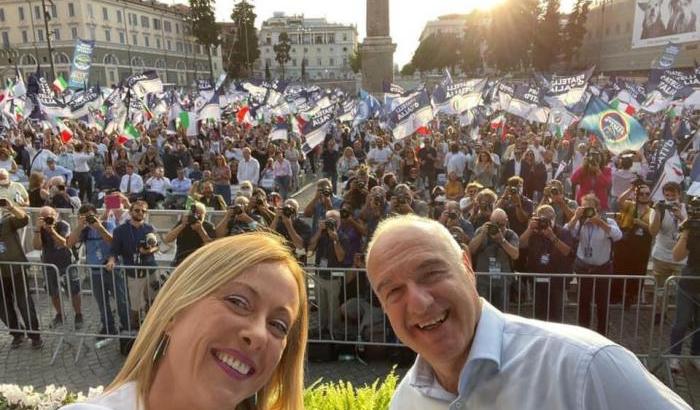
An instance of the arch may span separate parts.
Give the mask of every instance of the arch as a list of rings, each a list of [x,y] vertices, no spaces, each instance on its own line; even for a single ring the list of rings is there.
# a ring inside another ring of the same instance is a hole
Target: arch
[[[53,58],[55,64],[70,64],[70,59],[66,53],[62,52],[58,52],[54,53]]]
[[[155,68],[160,69],[165,69],[166,67],[166,63],[164,59],[157,59],[154,64]]]
[[[103,60],[103,64],[108,65],[112,65],[116,66],[119,65],[119,61],[117,57],[113,54],[104,54]]]
[[[145,67],[145,64],[144,59],[138,56],[134,56],[131,60],[131,65],[134,67]]]
[[[29,66],[35,66],[37,65],[37,61],[35,57],[33,55],[29,54],[26,54],[22,55],[19,61],[20,61],[20,65]]]
[[[181,70],[186,70],[186,64],[182,60],[178,60],[176,63],[176,69],[180,71]]]

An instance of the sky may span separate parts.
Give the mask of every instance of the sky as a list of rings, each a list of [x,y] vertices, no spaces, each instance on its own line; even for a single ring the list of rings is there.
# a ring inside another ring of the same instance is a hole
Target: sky
[[[416,0],[390,0],[390,29],[393,42],[397,44],[394,60],[400,67],[409,62],[419,43],[419,37],[427,21],[437,19],[438,16],[455,13],[463,14],[471,11],[476,8],[486,9],[503,0],[435,0],[431,2],[427,2]],[[255,10],[257,15],[256,27],[260,28],[263,21],[273,16],[273,12],[281,11],[288,15],[303,14],[310,18],[325,17],[329,22],[349,24],[357,24],[358,40],[362,41],[366,33],[365,17],[366,9],[366,0],[247,0],[255,5]],[[240,0],[214,0],[216,5],[216,15],[218,21],[230,21],[230,15],[234,4]],[[568,11],[576,0],[561,0],[562,10]],[[160,0],[164,2],[171,2],[188,3],[188,0]]]

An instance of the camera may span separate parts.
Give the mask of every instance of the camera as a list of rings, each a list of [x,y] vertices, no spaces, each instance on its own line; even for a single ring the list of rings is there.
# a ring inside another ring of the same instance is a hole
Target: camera
[[[336,230],[337,226],[336,221],[333,219],[326,219],[325,222],[326,229],[329,230],[333,231]]]
[[[264,199],[259,196],[258,195],[255,199],[256,206],[259,206],[264,205]]]
[[[45,224],[45,225],[50,226],[55,224],[55,219],[52,217],[44,217],[43,220]]]
[[[383,198],[380,196],[374,196],[373,199],[373,204],[378,207],[382,207],[381,206],[383,202]]]
[[[452,211],[448,212],[447,216],[449,220],[455,220],[459,219],[459,213],[455,211]]]
[[[634,161],[634,154],[626,154],[620,156],[620,168],[625,170],[629,170],[632,166]]]
[[[595,216],[596,214],[596,209],[592,207],[585,207],[583,213],[583,217],[586,218],[591,218]]]
[[[86,222],[91,225],[92,224],[96,223],[98,220],[96,216],[92,214],[90,214],[85,217]]]
[[[243,209],[241,205],[235,204],[237,205],[234,205],[229,208],[234,216],[237,216],[242,214],[243,213]]]
[[[680,228],[683,231],[687,230],[690,236],[694,238],[700,237],[700,197],[694,197],[690,199],[687,207],[688,219],[684,222]]]
[[[282,212],[285,217],[290,218],[295,214],[294,208],[290,206],[287,205],[282,208]]]
[[[674,209],[677,205],[673,203],[668,203],[664,201],[666,200],[661,200],[656,204],[655,208],[660,211],[664,210],[670,210]]]
[[[602,155],[600,152],[593,150],[589,150],[586,155],[584,159],[585,162],[590,166],[599,166],[602,161]]]
[[[8,204],[8,200],[4,198],[0,198],[0,207],[6,207]]]
[[[516,186],[510,186],[509,189],[509,193],[512,195],[518,195],[519,193],[519,188]]]
[[[321,190],[321,194],[326,197],[331,197],[332,195],[332,189],[330,188],[324,188]]]
[[[488,223],[487,228],[487,232],[489,236],[493,236],[497,235],[500,231],[498,225],[492,223]]]
[[[57,188],[60,191],[65,191],[66,187],[65,185],[58,185]]]
[[[551,227],[549,219],[536,217],[537,218],[532,218],[537,221],[537,229],[540,230],[546,230]]]
[[[348,210],[343,208],[339,211],[342,219],[346,219],[350,217],[351,216],[351,212]]]
[[[144,248],[150,248],[157,247],[158,245],[158,240],[156,234],[151,232],[147,234],[143,240],[139,242],[139,247]]]

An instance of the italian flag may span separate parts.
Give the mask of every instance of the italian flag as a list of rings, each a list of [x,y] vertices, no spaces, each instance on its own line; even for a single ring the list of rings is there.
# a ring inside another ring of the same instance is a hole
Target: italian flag
[[[140,135],[137,129],[129,121],[125,121],[123,129],[120,133],[117,140],[119,144],[123,144],[128,141],[138,139]]]
[[[59,130],[61,140],[64,144],[69,142],[73,137],[73,132],[70,128],[66,126],[62,120],[57,120],[57,126]]]
[[[59,76],[52,84],[57,93],[63,93],[64,90],[68,87],[68,83],[63,78],[60,74]]]
[[[636,111],[635,107],[630,104],[625,103],[617,99],[613,99],[610,103],[609,105],[614,109],[618,111],[624,112],[630,116],[634,116],[636,112]]]
[[[182,111],[178,114],[179,126],[186,130],[189,128],[189,113],[186,111]]]
[[[142,105],[144,112],[144,118],[149,121],[153,119],[153,114],[149,108],[148,107],[146,103],[142,100]]]
[[[253,123],[253,120],[250,114],[250,110],[248,105],[241,107],[238,111],[236,115],[237,122],[240,124],[243,124],[248,128],[252,127]]]

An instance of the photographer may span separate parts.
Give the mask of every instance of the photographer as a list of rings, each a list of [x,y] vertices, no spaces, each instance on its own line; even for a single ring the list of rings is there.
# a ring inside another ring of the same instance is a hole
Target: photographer
[[[528,198],[523,195],[523,179],[517,175],[509,179],[501,197],[496,204],[496,208],[501,208],[507,213],[510,223],[510,227],[516,234],[521,235],[527,227],[530,216],[534,208],[533,202]]]
[[[684,259],[677,261],[673,259],[672,251],[680,235],[680,223],[687,218],[685,206],[680,202],[681,188],[679,184],[674,182],[670,182],[662,185],[663,200],[656,203],[650,215],[649,233],[655,238],[651,253],[653,273],[656,279],[657,295],[662,293],[665,282],[668,277],[678,275],[686,262]],[[657,297],[657,315],[654,322],[659,323],[662,317],[660,301],[662,297]]]
[[[470,219],[472,226],[476,229],[480,228],[483,225],[490,221],[494,206],[498,199],[496,193],[490,189],[485,188],[476,195],[476,205],[473,207]]]
[[[275,210],[277,207],[274,201],[275,198],[279,198],[279,202],[282,203],[282,197],[277,193],[273,191],[270,195],[270,201],[273,202],[272,206],[268,204],[268,200],[266,192],[261,188],[255,188],[251,197],[249,209],[250,211],[249,215],[255,220],[259,222],[263,222],[267,225],[270,225],[275,216]]]
[[[512,266],[519,256],[519,237],[515,232],[508,228],[508,215],[501,209],[496,209],[491,213],[490,221],[478,228],[468,246],[471,254],[475,272],[481,273],[477,278],[477,285],[478,293],[486,298],[498,309],[505,312],[509,301],[509,294],[508,289],[511,281],[509,277],[503,277],[499,274],[513,272]]]
[[[550,205],[542,205],[537,208],[536,216],[531,219],[527,229],[520,237],[519,245],[526,257],[525,271],[533,273],[554,274],[560,274],[571,273],[572,267],[571,251],[573,246],[573,241],[569,232],[555,224],[556,213]],[[536,319],[558,322],[562,320],[565,283],[564,278],[535,277],[534,281],[535,285],[534,296]]]
[[[144,221],[148,210],[146,201],[138,200],[130,204],[129,215],[131,219],[114,229],[110,253],[106,265],[107,271],[114,272],[118,257],[120,265],[127,266],[157,266],[155,254],[159,249],[154,227]],[[136,327],[132,320],[138,317],[138,313],[146,307],[146,291],[148,283],[148,277],[153,271],[145,270],[126,269],[126,279],[128,293],[129,307],[132,313],[129,325]],[[132,329],[128,325],[126,329]]]
[[[56,265],[57,271],[47,269],[47,279],[48,290],[56,314],[50,325],[51,328],[55,328],[63,324],[63,314],[59,292],[59,281],[65,287],[69,288],[73,308],[75,315],[74,321],[76,329],[82,327],[83,319],[81,309],[80,282],[75,272],[66,275],[67,267],[72,263],[72,254],[66,240],[70,233],[70,226],[67,222],[60,220],[58,212],[53,208],[46,206],[40,209],[32,241],[33,248],[41,251],[41,259],[43,263]]]
[[[687,261],[681,272],[681,277],[688,277],[689,279],[679,279],[676,297],[676,316],[671,330],[670,341],[670,353],[679,356],[682,352],[682,344],[689,327],[693,329],[690,351],[690,356],[700,356],[700,216],[700,197],[694,197],[689,201],[688,212],[688,219],[681,224],[680,234],[672,252],[673,259],[677,262]],[[677,372],[681,370],[679,359],[672,358],[669,365],[673,372]],[[696,369],[700,371],[700,359],[694,359],[690,361]],[[694,326],[689,325],[694,322]]]
[[[620,209],[618,206],[625,202],[620,200],[624,192],[643,182],[640,175],[645,175],[646,173],[642,166],[639,153],[632,151],[626,151],[619,155],[614,163],[615,166],[612,172],[611,201],[611,206],[612,210],[616,211]]]
[[[234,200],[234,204],[228,208],[228,210],[224,217],[216,227],[216,237],[221,238],[247,232],[255,231],[258,227],[259,222],[252,218],[248,213],[249,203],[248,197],[240,196]]]
[[[86,260],[89,265],[104,265],[111,251],[112,233],[116,227],[115,221],[108,218],[103,222],[98,218],[96,208],[90,204],[85,204],[78,210],[78,225],[76,230],[72,231],[66,241],[66,245],[70,248],[80,243],[85,246]],[[91,272],[91,286],[93,295],[100,313],[100,318],[102,327],[99,334],[118,334],[109,300],[110,292],[116,300],[118,314],[122,328],[126,329],[128,325],[127,296],[124,277],[122,272],[110,272],[98,267],[92,267]]]
[[[463,218],[459,203],[455,201],[447,201],[444,209],[439,218],[439,222],[448,228],[448,230],[452,227],[459,227],[464,235],[466,235],[467,240],[464,242],[467,243],[474,235],[474,227],[467,219]]]
[[[32,348],[39,349],[44,344],[39,333],[33,333],[39,330],[38,319],[32,295],[29,290],[24,268],[20,266],[11,266],[13,262],[27,262],[27,260],[18,231],[29,225],[29,217],[24,210],[5,198],[0,198],[0,208],[2,212],[0,223],[0,260],[4,264],[0,266],[0,283],[2,290],[0,297],[0,319],[9,329],[13,339],[10,345],[11,350],[20,347],[24,340],[24,332],[19,329],[29,330],[29,337],[32,341]],[[18,310],[25,325],[20,325],[17,315]]]
[[[410,213],[414,213],[413,204],[413,196],[410,188],[405,184],[399,184],[395,189],[394,195],[391,197],[390,204],[390,213],[402,215],[405,215]]]
[[[653,238],[649,231],[651,208],[651,192],[650,187],[640,181],[638,181],[619,196],[618,203],[619,214],[617,222],[623,234],[622,239],[614,244],[614,273],[621,275],[638,275],[641,279],[614,280],[611,289],[611,302],[618,303],[624,301],[626,308],[637,302],[640,284],[646,274]]]
[[[287,239],[292,251],[303,250],[307,248],[311,235],[311,227],[304,221],[298,217],[298,213],[299,205],[297,201],[293,199],[289,199],[284,202],[284,207],[277,208],[270,227]]]
[[[574,171],[571,177],[571,183],[578,186],[578,190],[576,194],[576,199],[578,203],[582,203],[582,198],[589,193],[593,193],[598,199],[600,203],[600,209],[603,211],[609,209],[608,202],[608,192],[610,188],[612,179],[610,168],[604,165],[602,152],[593,149],[589,149],[584,158],[582,166]]]
[[[613,219],[601,217],[601,207],[600,202],[594,194],[587,194],[582,199],[582,206],[578,208],[566,228],[578,242],[574,267],[574,272],[578,274],[591,275],[611,275],[613,271],[613,242],[622,239],[622,233]],[[610,281],[606,278],[592,278],[588,277],[580,279],[579,306],[578,322],[580,326],[589,327],[591,320],[591,303],[595,292],[595,299],[597,318],[597,331],[604,336],[607,332],[607,315]]]
[[[326,212],[335,209],[339,209],[343,201],[341,197],[336,196],[333,192],[331,181],[327,178],[319,179],[316,185],[317,189],[314,198],[306,205],[304,212],[304,217],[312,218],[312,231],[316,232],[319,225],[319,221],[325,218]]]
[[[556,215],[555,222],[557,226],[563,226],[571,220],[577,207],[576,202],[566,197],[563,185],[559,180],[551,180],[544,189],[543,198],[539,205],[550,205],[554,210]]]
[[[49,194],[49,205],[56,209],[73,209],[75,205],[78,209],[80,205],[80,201],[75,194],[74,189],[66,186],[64,178],[60,176],[55,176],[48,180]]]
[[[370,190],[370,194],[368,195],[364,206],[360,211],[359,218],[361,222],[366,228],[365,237],[371,238],[380,221],[386,218],[389,214],[389,206],[386,200],[386,192],[383,187],[377,186]]]
[[[216,237],[214,225],[205,220],[206,214],[206,207],[201,203],[197,202],[191,206],[189,213],[182,216],[180,220],[175,227],[162,237],[165,243],[170,243],[176,240],[176,254],[173,262],[173,266],[177,266],[190,254],[199,248],[212,241]]]
[[[227,207],[224,198],[220,195],[214,193],[214,185],[210,182],[203,182],[201,186],[202,186],[201,195],[195,195],[198,201],[202,203],[207,208],[214,210],[225,210]]]

